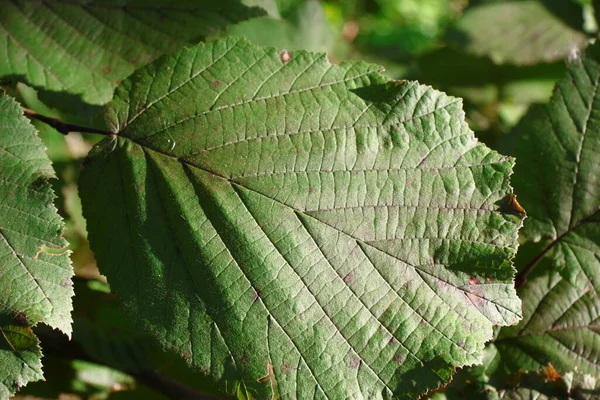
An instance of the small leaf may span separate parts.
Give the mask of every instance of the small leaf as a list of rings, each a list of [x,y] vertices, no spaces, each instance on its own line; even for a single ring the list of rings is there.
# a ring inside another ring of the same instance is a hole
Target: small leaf
[[[478,55],[486,55],[499,64],[531,65],[542,62],[550,62],[565,58],[571,54],[575,54],[587,44],[587,37],[583,31],[583,8],[575,1],[531,0],[511,1],[488,2],[469,8],[448,33],[447,38],[449,43]]]
[[[48,181],[54,174],[49,160],[35,130],[25,117],[19,105],[5,94],[0,94],[0,168],[2,175],[0,182],[0,334],[0,393],[13,394],[16,389],[29,381],[42,379],[39,343],[28,327],[42,322],[71,335],[71,299],[73,292],[71,285],[72,269],[66,249],[67,244],[62,235],[64,225],[52,203],[55,196]]]
[[[216,33],[225,26],[263,13],[257,8],[249,8],[240,4],[239,0],[202,1],[190,0],[179,1],[163,0],[116,0],[66,1],[6,0],[0,8],[0,46],[5,50],[0,58],[0,77],[22,79],[33,87],[53,91],[64,91],[82,96],[84,101],[93,104],[104,104],[111,99],[115,86],[139,67],[166,53],[196,42],[202,37]]]
[[[277,49],[257,47],[240,38],[227,38],[180,51],[147,66],[122,83],[107,110],[107,121],[115,135],[102,141],[92,151],[80,180],[84,210],[96,259],[136,325],[145,328],[197,368],[223,383],[237,382],[260,399],[279,391],[281,398],[411,397],[448,381],[455,367],[480,362],[484,343],[492,337],[492,326],[515,324],[520,319],[520,304],[513,287],[513,269],[508,259],[514,255],[520,217],[501,212],[503,199],[512,191],[508,182],[513,162],[478,143],[464,121],[460,101],[413,82],[392,82],[380,74],[381,68],[360,62],[331,65],[323,54],[290,51],[286,63]]]
[[[41,359],[42,355],[37,337],[32,333],[30,328],[11,325],[0,326],[0,364],[2,367],[0,370],[0,399],[8,399],[20,387],[31,381],[36,381],[43,378]]]

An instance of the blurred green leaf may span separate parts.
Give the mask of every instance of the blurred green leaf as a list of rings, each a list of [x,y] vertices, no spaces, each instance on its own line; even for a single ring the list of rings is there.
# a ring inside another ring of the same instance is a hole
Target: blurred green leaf
[[[453,45],[478,55],[488,55],[495,63],[506,64],[530,65],[542,62],[552,62],[576,54],[586,46],[588,39],[584,31],[583,9],[580,4],[570,0],[555,1],[551,0],[508,0],[504,1],[494,1],[468,8],[446,36],[446,40]]]
[[[371,52],[383,57],[398,59],[417,54],[421,54],[435,47],[439,38],[443,33],[447,25],[457,16],[461,6],[459,1],[445,0],[379,0],[375,2],[367,2],[365,8],[374,7],[376,10],[363,10],[356,15],[360,28],[356,43],[363,53]]]
[[[29,385],[21,391],[20,395],[13,398],[13,400],[32,400],[36,399],[77,400],[82,399],[97,400],[114,399],[118,393],[138,390],[138,386],[131,376],[105,366],[79,360],[67,359],[54,354],[44,356],[45,381],[36,382]]]
[[[329,52],[332,48],[334,41],[334,36],[325,18],[322,6],[318,1],[313,0],[301,3],[292,10],[288,10],[288,16],[284,19],[269,17],[261,17],[242,22],[229,28],[226,33],[227,35],[242,36],[256,44],[266,46],[272,46],[282,50],[295,50],[304,49],[314,51]]]
[[[214,34],[227,25],[262,14],[261,10],[247,8],[237,0],[204,1],[188,0],[174,2],[170,0],[76,0],[72,1],[56,0],[50,2],[30,0],[6,0],[0,8],[0,42],[5,51],[0,60],[0,78],[22,80],[35,88],[58,92],[62,91],[82,96],[83,101],[92,104],[104,104],[111,99],[115,86],[137,68],[164,54],[187,45],[196,43],[201,37]]]

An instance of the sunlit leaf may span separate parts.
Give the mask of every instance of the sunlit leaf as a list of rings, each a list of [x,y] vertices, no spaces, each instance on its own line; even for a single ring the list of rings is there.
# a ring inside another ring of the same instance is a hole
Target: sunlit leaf
[[[449,380],[455,367],[480,362],[484,343],[492,337],[492,326],[514,324],[520,319],[520,304],[513,287],[513,269],[508,259],[514,255],[520,218],[505,207],[511,191],[509,179],[513,162],[478,143],[465,123],[460,100],[413,82],[392,82],[380,74],[380,67],[360,62],[331,65],[324,55],[300,51],[285,53],[252,45],[243,39],[228,38],[192,47],[160,60],[137,72],[120,86],[107,111],[108,125],[115,134],[97,145],[86,162],[79,182],[91,243],[100,267],[136,325],[151,331],[162,344],[178,352],[194,366],[225,384],[239,382],[258,398],[277,393],[283,398],[412,397]]]
[[[41,352],[36,338],[29,327],[42,322],[71,335],[71,298],[73,294],[71,286],[72,269],[66,248],[67,243],[62,236],[64,225],[52,203],[55,196],[48,181],[55,173],[34,128],[24,116],[19,105],[12,98],[0,93],[0,168],[2,174],[0,184],[0,394],[6,397],[28,381],[41,379]]]
[[[225,26],[263,13],[257,8],[249,8],[240,4],[239,0],[202,1],[192,0],[58,0],[48,1],[26,0],[6,0],[0,8],[0,46],[3,50],[0,59],[0,77],[20,79],[37,88],[54,91],[64,91],[82,96],[84,101],[94,104],[104,104],[111,99],[115,86],[136,69],[162,55],[187,45],[195,43],[204,36],[215,34]]]

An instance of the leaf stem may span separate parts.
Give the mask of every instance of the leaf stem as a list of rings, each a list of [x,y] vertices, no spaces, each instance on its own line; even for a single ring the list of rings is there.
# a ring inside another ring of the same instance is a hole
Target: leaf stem
[[[527,277],[532,271],[535,267],[554,246],[561,240],[564,234],[555,239],[549,244],[533,259],[520,271],[517,274],[515,278],[515,288],[520,289],[524,287],[527,282]]]
[[[565,236],[582,225],[591,222],[599,222],[593,219],[600,209],[592,215],[588,216],[569,228],[550,243],[533,259],[520,271],[517,274],[515,278],[515,287],[518,289],[524,287],[527,282],[527,277],[535,267],[553,247],[559,243]]]
[[[58,131],[66,136],[69,132],[76,132],[89,133],[103,135],[111,135],[115,134],[112,132],[94,128],[80,126],[78,125],[66,123],[54,118],[48,117],[37,113],[27,108],[23,107],[24,114],[30,118],[38,120],[45,123]]]

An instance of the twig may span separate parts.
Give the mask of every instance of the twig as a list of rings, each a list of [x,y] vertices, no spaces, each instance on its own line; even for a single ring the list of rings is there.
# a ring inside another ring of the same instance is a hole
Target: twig
[[[78,125],[73,124],[65,123],[57,119],[45,116],[37,113],[27,108],[23,108],[24,114],[30,118],[38,120],[47,124],[66,136],[70,132],[79,132],[96,134],[105,135],[112,135],[115,133],[99,129],[87,127],[83,127]]]

